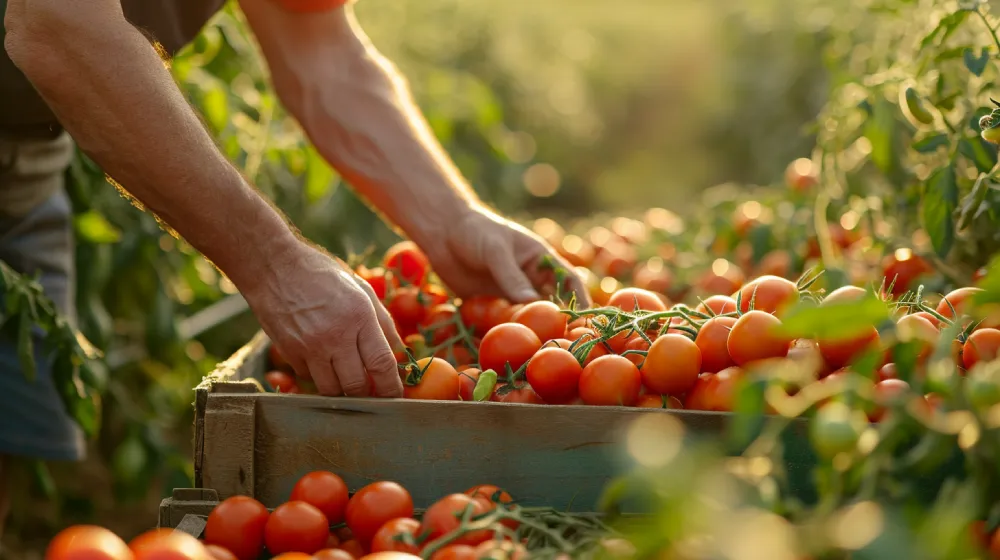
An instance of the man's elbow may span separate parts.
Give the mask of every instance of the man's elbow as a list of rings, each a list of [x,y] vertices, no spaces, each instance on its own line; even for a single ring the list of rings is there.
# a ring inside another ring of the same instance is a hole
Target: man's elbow
[[[50,77],[59,79],[59,61],[64,59],[65,47],[77,40],[76,33],[81,23],[74,8],[68,8],[60,4],[60,0],[35,0],[23,4],[19,11],[12,13],[13,8],[9,7],[4,22],[6,29],[4,40],[4,48],[12,62],[32,81],[45,80]]]

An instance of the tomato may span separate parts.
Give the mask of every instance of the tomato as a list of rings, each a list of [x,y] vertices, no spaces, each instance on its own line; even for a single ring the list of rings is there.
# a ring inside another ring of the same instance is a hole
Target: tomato
[[[124,541],[109,530],[100,527],[87,525],[76,525],[59,532],[48,545],[45,555],[45,560],[132,560],[133,554]]]
[[[822,458],[831,459],[840,453],[849,452],[855,449],[862,433],[868,427],[868,420],[863,412],[849,408],[846,404],[838,401],[831,401],[821,406],[816,415],[809,424],[809,430],[810,438],[814,448]]]
[[[882,381],[894,379],[898,379],[898,369],[895,363],[890,362],[885,364],[879,369],[877,373],[879,381]]]
[[[698,287],[702,293],[709,295],[726,295],[731,294],[740,289],[745,279],[745,274],[736,264],[720,259],[713,263],[712,270],[708,271],[698,282]]]
[[[818,343],[814,340],[810,339],[794,339],[789,345],[786,356],[788,359],[800,361],[807,361],[811,360],[817,362],[822,362],[822,355],[820,352]]]
[[[282,371],[275,370],[265,374],[265,380],[270,387],[276,392],[290,394],[296,394],[301,392],[295,378],[291,375]]]
[[[416,366],[410,366],[407,377],[407,381],[404,385],[404,397],[409,399],[426,400],[458,400],[460,387],[459,374],[451,364],[440,358],[433,357],[417,360]],[[420,375],[415,385],[410,385],[410,377]]]
[[[296,552],[288,552],[273,556],[271,560],[310,560],[314,557],[306,553]]]
[[[526,305],[513,315],[512,321],[528,327],[543,341],[560,338],[565,335],[568,318],[565,314],[561,313],[557,305],[549,301],[536,301]]]
[[[395,288],[395,284],[392,280],[392,275],[388,273],[381,267],[370,269],[362,265],[355,272],[358,276],[364,280],[370,285],[376,296],[380,301],[384,301],[388,291],[388,287],[391,282]]]
[[[495,326],[505,321],[504,317],[509,314],[510,303],[503,299],[491,296],[476,296],[462,301],[460,308],[460,315],[464,325],[475,334],[482,335]]]
[[[469,495],[455,493],[444,497],[433,504],[425,511],[419,533],[427,535],[428,541],[433,541],[456,530],[460,527],[462,517],[468,512],[471,520],[487,512],[489,508],[489,500],[480,501]],[[488,530],[480,530],[467,533],[453,541],[454,544],[466,544],[474,546],[492,537],[492,532]]]
[[[549,348],[560,348],[564,349],[569,350],[573,343],[569,339],[563,338],[558,338],[556,339],[551,339],[543,343],[542,349]]]
[[[973,332],[968,338],[963,346],[962,355],[963,364],[966,369],[970,369],[975,365],[981,361],[988,362],[995,360],[1000,354],[1000,330],[992,328],[984,328]]]
[[[581,327],[568,333],[568,338],[576,343],[576,347],[574,351],[583,345],[598,338],[596,331],[585,327]],[[602,356],[609,354],[610,352],[606,343],[598,342],[592,346],[583,362],[584,368],[596,359]]]
[[[322,512],[332,526],[342,523],[344,514],[349,498],[348,487],[341,477],[331,472],[325,471],[314,471],[303,476],[294,486],[289,501],[303,501],[314,506]]]
[[[149,530],[134,539],[128,544],[135,560],[209,560],[210,557],[202,542],[196,538],[186,533],[165,528]]]
[[[722,370],[717,373],[707,373],[701,375],[692,390],[688,392],[684,404],[685,409],[714,411],[721,412],[729,412],[733,410],[736,385],[743,379],[744,372],[741,368],[733,366]]]
[[[478,560],[476,548],[468,545],[458,544],[449,544],[435,552],[431,557],[431,560]]]
[[[413,554],[395,551],[385,551],[381,552],[373,553],[358,557],[362,560],[420,560],[421,557]]]
[[[912,342],[919,345],[917,360],[922,362],[929,358],[933,352],[937,341],[941,333],[931,322],[924,318],[916,315],[906,315],[899,319],[896,324],[896,331],[898,342]]]
[[[355,560],[355,556],[346,550],[335,548],[326,548],[315,553],[312,557],[313,560]]]
[[[944,296],[937,306],[936,310],[938,314],[950,319],[956,319],[955,314],[952,310],[953,307],[959,316],[967,315],[972,311],[971,298],[976,294],[983,291],[980,287],[963,287],[955,290]],[[1000,327],[1000,322],[992,317],[988,317],[981,322],[977,328],[996,328]]]
[[[568,351],[561,348],[545,348],[538,351],[529,361],[526,370],[526,377],[529,384],[543,401],[550,404],[565,404],[577,398],[579,381],[582,371],[582,367],[575,357]]]
[[[932,273],[934,269],[923,257],[915,254],[909,249],[899,249],[894,254],[888,255],[883,259],[883,274],[887,287],[895,280],[891,294],[895,297],[899,297],[914,286],[916,280],[925,275]]]
[[[989,549],[991,542],[991,535],[985,521],[981,520],[977,520],[970,523],[969,528],[969,534],[973,542],[979,550],[984,550]],[[992,555],[993,559],[997,557],[997,555]],[[1000,553],[1000,547],[996,550]]]
[[[342,542],[337,548],[350,554],[355,558],[362,558],[365,554],[364,546],[356,539],[349,539]]]
[[[408,284],[419,286],[423,285],[430,268],[429,262],[425,254],[411,241],[402,241],[389,248],[384,255],[383,264],[386,270],[392,272],[395,277]]]
[[[391,519],[412,517],[414,509],[412,497],[408,491],[398,483],[387,481],[380,481],[365,486],[354,494],[348,503],[345,515],[345,520],[358,542],[365,546],[369,545],[378,529]]]
[[[921,312],[912,313],[911,315],[923,318],[929,321],[935,328],[940,329],[941,327],[941,322],[935,316],[928,312],[921,311]]]
[[[657,394],[678,395],[685,393],[693,387],[702,369],[702,354],[696,343],[684,336],[676,334],[666,334],[655,340],[650,348],[640,371],[642,382],[646,389]]]
[[[887,412],[886,407],[901,395],[905,395],[910,389],[909,384],[904,381],[897,379],[886,379],[875,384],[875,397],[874,395],[875,407],[868,414],[869,420],[873,422],[881,422],[885,417]]]
[[[299,552],[311,554],[325,547],[329,534],[330,523],[320,510],[314,506],[302,501],[290,501],[277,507],[272,513],[266,523],[264,536],[267,549],[273,554],[280,554],[286,552]]]
[[[733,317],[718,316],[705,321],[700,328],[695,340],[702,357],[702,371],[712,373],[717,372],[732,366],[736,365],[728,351],[728,340],[730,331],[736,323],[737,319]]]
[[[216,545],[205,545],[205,549],[209,556],[213,560],[238,560],[236,556],[229,550]]]
[[[292,371],[292,367],[282,355],[276,345],[272,343],[268,348],[268,355],[271,366],[275,369],[290,372]]]
[[[476,363],[476,359],[464,342],[458,342],[453,345],[444,347],[435,352],[434,356],[446,360],[457,368],[460,366]],[[478,345],[478,341],[473,338],[472,344]]]
[[[531,404],[546,404],[536,392],[527,384],[516,386],[513,390],[507,391],[501,391],[507,384],[498,384],[490,398],[491,401],[496,402]]]
[[[420,547],[416,543],[416,539],[421,533],[421,523],[414,518],[397,518],[388,521],[380,527],[373,537],[371,548],[371,552],[395,551],[419,554]],[[412,539],[415,544],[409,544],[403,539]]]
[[[615,292],[608,301],[607,306],[616,307],[628,312],[632,312],[636,310],[655,312],[667,311],[667,305],[662,297],[653,292],[637,288],[623,288]]]
[[[703,300],[694,310],[707,315],[720,315],[735,312],[737,308],[736,300],[729,296],[725,295],[713,295]]]
[[[490,329],[483,338],[479,350],[480,364],[483,370],[492,369],[500,375],[504,374],[506,370],[505,365],[509,364],[512,371],[516,371],[534,355],[541,347],[542,343],[538,336],[529,328],[519,323],[505,323]]]
[[[756,268],[756,274],[760,276],[774,276],[788,279],[791,275],[792,261],[790,254],[784,250],[772,250],[764,255],[761,259]]]
[[[404,286],[395,290],[389,298],[386,307],[392,317],[396,323],[401,335],[411,334],[416,331],[416,327],[424,318],[427,310],[421,300],[420,290],[415,286]]]
[[[458,373],[459,383],[459,399],[465,401],[473,401],[474,399],[473,393],[476,385],[481,374],[481,370],[474,368],[468,368]]]
[[[856,357],[867,350],[877,346],[880,340],[878,331],[873,326],[867,328],[864,333],[847,339],[829,340],[819,340],[819,349],[825,360],[832,368],[840,368],[846,366]],[[844,286],[833,291],[822,301],[821,306],[838,304],[856,300],[864,297],[867,293],[864,289],[853,286]]]
[[[523,544],[509,541],[504,541],[488,540],[478,545],[475,552],[478,560],[523,560],[527,558],[528,554]]]
[[[331,531],[326,542],[325,549],[330,549],[335,548],[341,544],[341,540],[335,532]]]
[[[589,405],[610,406],[633,406],[638,400],[642,382],[641,374],[634,364],[626,358],[616,355],[608,355],[596,359],[584,368],[580,376],[579,389],[580,396],[584,403]]]
[[[430,332],[431,343],[437,345],[457,335],[457,326],[455,322],[458,311],[454,305],[447,303],[441,303],[429,308],[424,316],[418,324],[419,331],[426,333]]]
[[[622,352],[623,355],[641,369],[641,365],[645,361],[646,356],[637,352],[639,352],[648,352],[650,348],[650,344],[644,339],[639,336],[633,336],[628,341]],[[634,353],[624,354],[627,352],[636,352]]]
[[[782,325],[780,319],[762,310],[754,310],[745,313],[734,323],[727,339],[727,345],[728,353],[736,364],[743,366],[751,362],[771,358],[786,357],[791,340],[780,334],[779,330]]]
[[[795,283],[783,278],[775,276],[762,276],[751,281],[741,288],[739,292],[740,298],[740,311],[747,314],[753,301],[753,309],[773,314],[777,314],[783,311],[798,301],[800,296],[798,288]]]
[[[221,502],[209,514],[204,532],[204,539],[206,543],[220,546],[230,551],[240,560],[256,560],[264,546],[264,531],[269,515],[268,509],[261,502],[246,496],[233,496]]]
[[[353,533],[349,527],[343,526],[338,528],[333,532],[339,539],[342,543],[350,540],[354,539]],[[345,514],[346,516],[346,509]]]
[[[659,257],[654,257],[637,265],[633,272],[633,285],[637,288],[660,294],[666,294],[670,289],[673,283],[673,275],[670,270]]]
[[[474,486],[464,493],[471,497],[475,497],[480,496],[485,498],[495,504],[508,504],[513,502],[512,496],[507,492],[494,485],[488,484]]]
[[[680,400],[676,397],[672,396],[653,394],[645,394],[640,396],[636,406],[640,408],[652,408],[683,409],[684,407]]]

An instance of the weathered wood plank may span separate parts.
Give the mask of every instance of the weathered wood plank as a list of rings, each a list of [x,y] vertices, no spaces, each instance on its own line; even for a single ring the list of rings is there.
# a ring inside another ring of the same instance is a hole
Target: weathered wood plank
[[[263,395],[247,394],[210,394],[207,398],[203,426],[203,453],[199,478],[203,487],[214,489],[223,498],[235,495],[255,496],[255,476],[254,447],[256,426],[255,422],[257,398]]]

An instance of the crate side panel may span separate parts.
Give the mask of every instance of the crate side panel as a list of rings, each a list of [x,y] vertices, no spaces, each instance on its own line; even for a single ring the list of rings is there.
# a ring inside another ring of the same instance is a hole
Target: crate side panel
[[[581,407],[546,407],[500,403],[440,403],[420,401],[257,395],[257,428],[255,450],[256,497],[271,507],[287,499],[296,480],[312,470],[327,469],[342,475],[353,491],[374,480],[396,480],[412,492],[417,507],[425,507],[448,492],[461,492],[476,484],[494,483],[514,493],[522,504],[591,511],[605,485],[613,476],[626,472],[629,466],[623,447],[622,431],[640,414],[665,412],[648,409]],[[683,419],[693,432],[719,433],[723,419],[717,414],[688,414]]]

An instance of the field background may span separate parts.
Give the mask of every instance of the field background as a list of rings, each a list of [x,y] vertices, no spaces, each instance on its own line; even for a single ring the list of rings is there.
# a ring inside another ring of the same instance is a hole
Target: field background
[[[722,183],[751,184],[777,181],[789,160],[809,155],[814,142],[809,125],[826,100],[831,75],[824,64],[823,49],[831,43],[828,27],[836,12],[839,27],[860,26],[861,15],[813,0],[624,0],[614,4],[593,0],[364,0],[356,6],[360,21],[378,47],[402,68],[439,139],[484,199],[519,220],[548,215],[568,223],[579,217],[636,212],[658,205],[684,214],[696,208],[706,187]],[[234,288],[192,250],[162,232],[152,218],[135,210],[105,183],[102,172],[81,158],[68,177],[78,217],[81,325],[86,336],[109,355],[100,435],[84,465],[22,464],[18,470],[18,493],[5,544],[15,556],[36,557],[55,529],[71,522],[99,522],[127,538],[156,524],[156,506],[171,488],[190,485],[191,386],[255,332],[254,318],[245,313],[229,320],[213,306],[234,294]],[[230,5],[174,63],[173,73],[226,152],[306,234],[341,256],[387,245],[396,238],[309,149],[268,88],[265,71],[236,10]]]

